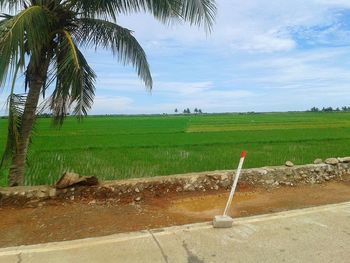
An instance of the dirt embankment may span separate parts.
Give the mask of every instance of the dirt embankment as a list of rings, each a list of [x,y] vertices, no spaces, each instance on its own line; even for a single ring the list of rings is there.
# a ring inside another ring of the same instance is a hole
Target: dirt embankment
[[[163,227],[211,220],[214,216],[222,213],[226,202],[234,171],[217,171],[204,173],[109,182],[105,182],[97,186],[90,187],[74,186],[64,189],[57,189],[47,186],[10,188],[0,189],[0,247],[4,247],[74,239],[105,235],[123,232]],[[318,205],[350,201],[350,162],[337,162],[333,164],[322,163],[313,165],[286,167],[269,167],[244,170],[230,212],[233,217],[247,216]]]
[[[75,239],[106,235],[124,232],[157,228],[212,220],[214,216],[222,213],[229,193],[226,189],[217,191],[169,193],[165,195],[148,194],[140,201],[123,202],[117,199],[69,200],[64,202],[56,199],[50,199],[31,207],[17,207],[10,206],[0,207],[0,247],[4,247]],[[297,187],[287,186],[270,189],[239,184],[230,212],[230,216],[237,217],[255,215],[318,205],[350,201],[350,182],[341,181],[310,185],[302,185]]]
[[[149,195],[166,195],[172,193],[217,191],[229,189],[235,174],[235,170],[228,171],[217,171],[158,177],[103,182],[98,185],[86,187],[77,185],[70,186],[64,189],[58,189],[48,186],[0,188],[0,205],[14,205],[23,206],[27,205],[32,206],[38,201],[44,201],[49,199],[68,200],[95,200],[117,199],[123,202],[138,201]],[[243,170],[240,179],[241,184],[258,187],[263,187],[269,189],[282,186],[311,185],[332,181],[345,180],[350,179],[350,157],[342,158],[329,158],[323,163],[288,167],[284,166],[247,169]]]

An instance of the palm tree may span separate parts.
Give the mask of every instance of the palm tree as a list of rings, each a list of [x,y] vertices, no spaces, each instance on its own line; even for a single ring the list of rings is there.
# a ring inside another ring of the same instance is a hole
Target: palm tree
[[[216,10],[215,0],[0,0],[0,11],[10,13],[1,15],[0,26],[0,84],[2,88],[8,79],[12,79],[12,87],[8,102],[9,114],[8,137],[5,153],[2,161],[11,158],[11,164],[9,174],[9,186],[23,185],[26,156],[29,141],[38,106],[39,97],[49,91],[50,86],[53,90],[46,102],[54,117],[55,122],[61,124],[68,111],[72,108],[74,114],[80,118],[85,115],[92,105],[94,97],[96,76],[93,70],[88,64],[79,48],[102,48],[111,50],[124,65],[131,64],[148,89],[152,89],[152,79],[145,53],[129,29],[117,25],[117,19],[119,15],[140,12],[149,13],[162,22],[168,24],[174,21],[188,21],[191,25],[204,26],[209,32],[212,27]],[[15,94],[13,89],[18,72],[24,72],[26,94]]]

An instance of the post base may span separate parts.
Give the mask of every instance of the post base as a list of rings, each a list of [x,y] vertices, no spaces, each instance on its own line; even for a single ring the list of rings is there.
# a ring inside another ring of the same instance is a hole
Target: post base
[[[225,215],[217,215],[219,216],[215,216],[213,222],[213,227],[216,228],[228,228],[232,227],[233,223],[233,219],[229,216]]]

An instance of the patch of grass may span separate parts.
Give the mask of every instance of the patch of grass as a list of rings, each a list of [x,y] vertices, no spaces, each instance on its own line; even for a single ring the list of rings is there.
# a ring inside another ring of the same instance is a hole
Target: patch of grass
[[[68,118],[62,128],[58,129],[51,126],[51,119],[39,119],[29,154],[29,161],[26,173],[26,184],[53,184],[64,171],[72,171],[85,175],[94,175],[102,179],[117,179],[171,174],[220,169],[232,169],[236,167],[240,153],[244,149],[248,151],[245,167],[257,167],[269,165],[281,165],[288,159],[297,164],[310,163],[316,158],[323,158],[350,155],[350,113],[268,113],[264,114],[217,114],[180,116],[135,116],[113,117],[88,117],[80,123],[73,118]],[[0,120],[0,149],[4,148],[6,133],[6,120]],[[0,176],[0,184],[4,184],[6,175],[4,171]]]

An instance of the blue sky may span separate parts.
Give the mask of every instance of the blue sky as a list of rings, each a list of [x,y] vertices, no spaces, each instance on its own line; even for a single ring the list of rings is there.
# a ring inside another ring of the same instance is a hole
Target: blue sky
[[[165,26],[148,15],[142,14],[119,18],[119,24],[133,30],[134,34],[146,51],[154,80],[154,86],[152,92],[147,91],[132,68],[119,65],[109,52],[102,50],[85,52],[88,60],[95,70],[98,76],[95,102],[90,114],[104,114],[173,113],[176,107],[181,111],[185,108],[200,108],[205,112],[283,111],[308,109],[314,106],[320,107],[327,106],[338,107],[350,104],[350,0],[310,0],[306,1],[294,0],[217,0],[218,8],[217,20],[212,33],[207,36],[204,30],[182,24]],[[0,105],[5,104],[6,90],[0,96]],[[4,109],[0,106],[0,114],[4,114]]]

